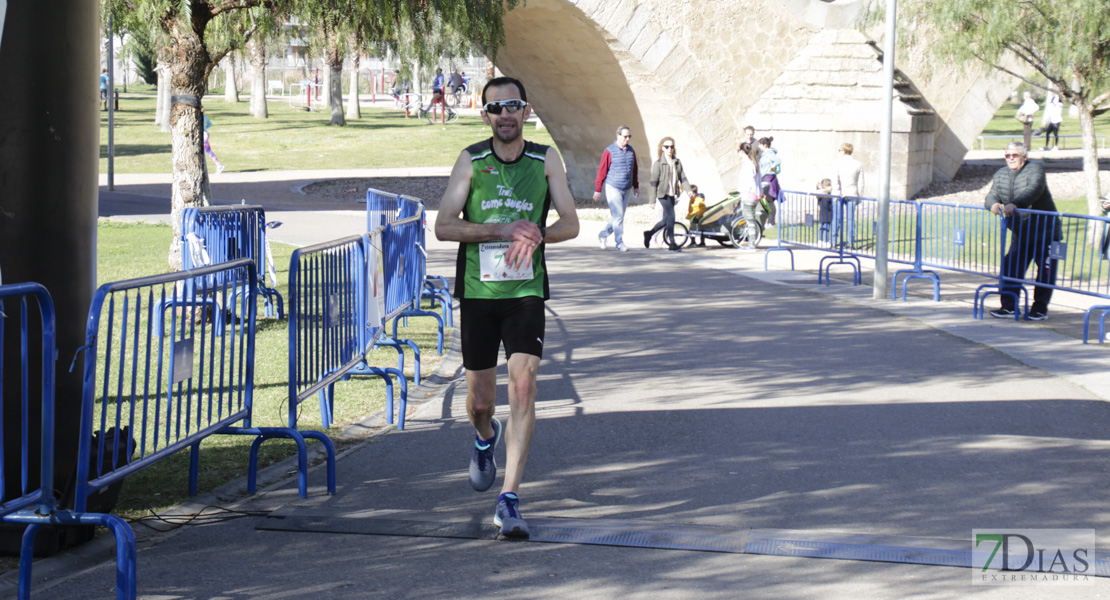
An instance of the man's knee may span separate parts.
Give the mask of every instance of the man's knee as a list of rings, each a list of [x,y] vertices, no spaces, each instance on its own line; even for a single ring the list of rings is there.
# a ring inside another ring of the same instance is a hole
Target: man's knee
[[[491,369],[479,371],[467,371],[468,395],[468,404],[479,412],[491,410],[495,403],[496,397],[496,369]]]
[[[535,398],[539,358],[535,356],[522,354],[514,354],[509,360],[509,385],[514,393],[515,397],[522,400]]]

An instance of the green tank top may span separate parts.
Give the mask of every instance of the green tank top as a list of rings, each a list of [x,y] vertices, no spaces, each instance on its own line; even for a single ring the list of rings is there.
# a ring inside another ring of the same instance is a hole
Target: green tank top
[[[472,160],[472,176],[470,193],[463,211],[463,220],[475,223],[511,223],[523,218],[543,227],[550,208],[550,199],[545,171],[546,146],[526,141],[524,151],[515,162],[504,162],[494,154],[491,138],[466,148]],[[534,252],[530,269],[522,273],[515,273],[500,264],[500,258],[508,246],[507,240],[481,243],[460,243],[457,263],[455,296],[459,298],[484,299],[505,299],[535,296],[549,299],[548,281],[544,257],[545,244],[541,243]]]

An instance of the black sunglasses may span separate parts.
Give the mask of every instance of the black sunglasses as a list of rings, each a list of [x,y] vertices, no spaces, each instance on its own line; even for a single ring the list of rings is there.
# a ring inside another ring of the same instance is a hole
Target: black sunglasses
[[[529,104],[521,99],[509,99],[511,100],[495,101],[487,103],[483,108],[488,114],[500,115],[504,109],[511,114],[515,113]]]

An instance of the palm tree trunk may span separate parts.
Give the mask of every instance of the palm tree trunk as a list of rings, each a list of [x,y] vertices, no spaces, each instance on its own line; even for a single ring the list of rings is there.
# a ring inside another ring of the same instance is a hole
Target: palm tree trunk
[[[178,271],[181,267],[181,217],[184,209],[203,206],[205,202],[205,183],[206,177],[203,144],[201,103],[204,93],[210,58],[202,37],[197,32],[192,18],[173,18],[168,28],[173,41],[172,50],[175,54],[170,75],[170,85],[173,101],[169,113],[173,182],[171,190],[171,222],[174,234],[168,260],[171,268]]]
[[[239,98],[238,89],[236,81],[235,64],[235,59],[233,54],[229,53],[226,60],[225,73],[225,82],[224,101],[232,103],[239,103]]]
[[[331,116],[329,124],[335,126],[345,126],[346,122],[343,112],[342,89],[342,74],[343,58],[341,48],[337,47],[328,48],[326,59],[328,68],[326,72],[327,78],[325,89],[328,90],[328,94]]]
[[[352,65],[353,67],[351,76],[349,96],[348,100],[346,118],[350,120],[361,118],[360,102],[359,97],[359,81],[360,59],[359,55],[357,51],[352,53]]]
[[[268,107],[266,99],[267,85],[265,72],[266,62],[265,46],[257,36],[253,36],[248,42],[248,48],[252,70],[252,78],[250,108],[249,113],[256,118],[264,119],[268,118]]]

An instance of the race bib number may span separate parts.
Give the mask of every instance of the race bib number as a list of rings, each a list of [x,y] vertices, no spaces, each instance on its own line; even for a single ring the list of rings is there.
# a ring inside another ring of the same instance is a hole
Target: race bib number
[[[481,281],[502,281],[531,280],[534,276],[532,265],[525,267],[514,268],[507,262],[507,256],[510,246],[509,242],[479,243],[479,250]]]

